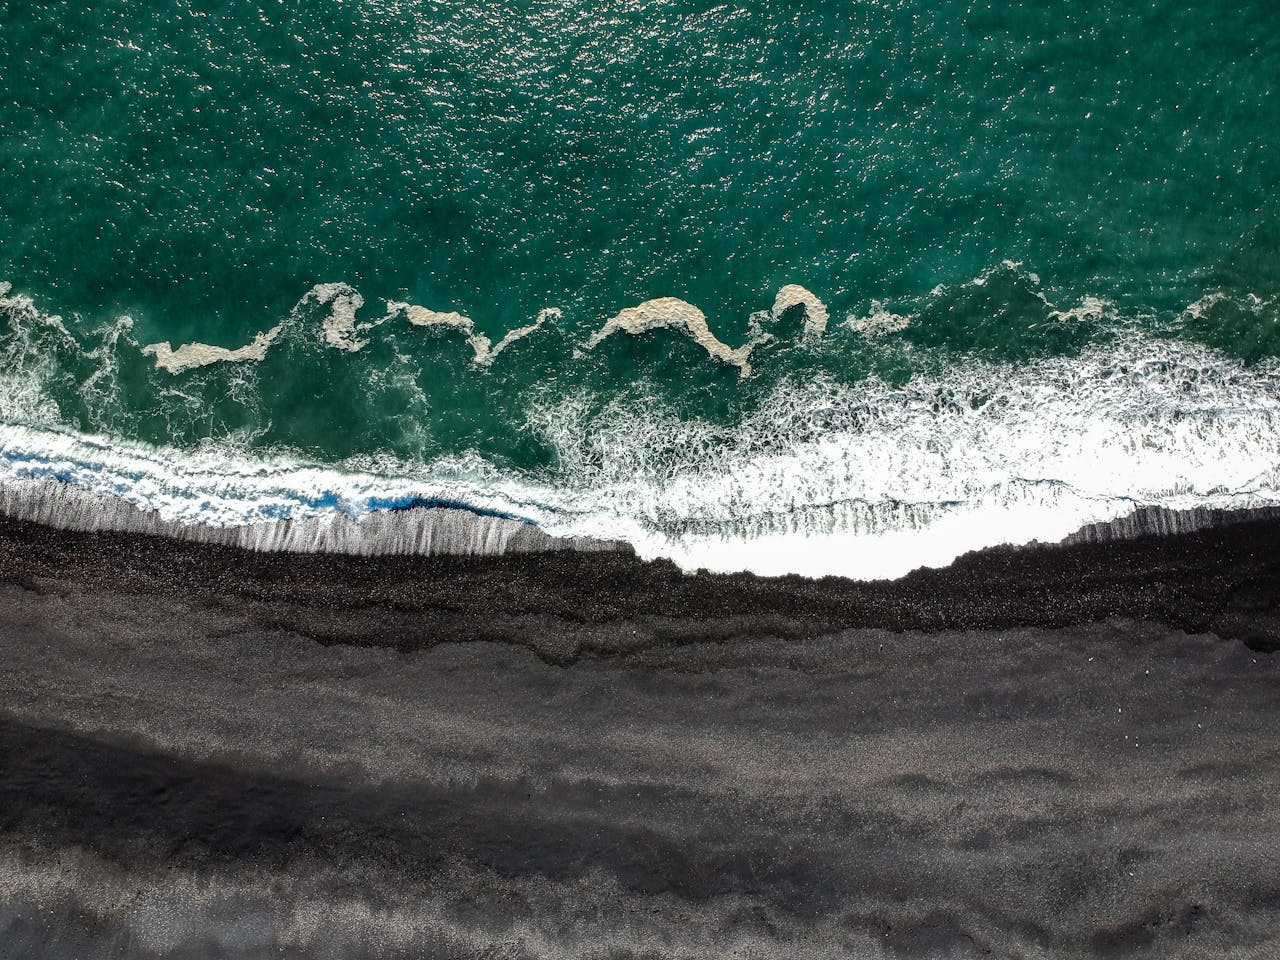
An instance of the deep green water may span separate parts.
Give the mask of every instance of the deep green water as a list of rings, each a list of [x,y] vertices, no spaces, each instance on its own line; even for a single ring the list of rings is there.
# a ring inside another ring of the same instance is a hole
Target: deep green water
[[[1022,361],[1075,352],[1133,326],[1206,342],[1251,362],[1280,352],[1280,6],[1263,2],[978,3],[953,1],[710,6],[681,2],[181,2],[25,3],[0,1],[0,279],[64,322],[76,344],[7,310],[7,369],[38,380],[38,395],[73,427],[162,443],[228,436],[326,459],[379,450],[414,459],[474,449],[495,462],[534,467],[554,457],[525,427],[530,406],[578,395],[597,405],[642,387],[685,413],[731,423],[787,378],[855,382],[872,372],[900,384],[916,371],[961,368],[978,357]],[[376,321],[392,299],[465,314],[494,339],[555,305],[564,315],[479,370],[463,340],[387,321],[357,354],[325,347],[320,317],[301,310],[262,363],[220,364],[173,376],[136,349],[153,341],[241,346],[282,321],[315,283],[350,283],[367,301],[358,318]],[[784,318],[746,381],[672,330],[611,339],[585,355],[579,345],[618,310],[653,297],[677,296],[703,309],[715,334],[734,346],[783,283],[804,284],[831,308],[832,324],[820,345],[795,345],[796,318]],[[844,326],[877,303],[910,319],[905,329],[872,339]],[[1105,304],[1101,313],[1065,321],[1053,315],[1092,296]],[[6,401],[9,420],[30,416],[30,391]]]

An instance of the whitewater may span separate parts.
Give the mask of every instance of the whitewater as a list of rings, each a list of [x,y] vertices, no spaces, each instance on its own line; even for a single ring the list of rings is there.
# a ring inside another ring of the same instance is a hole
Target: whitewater
[[[1239,510],[1280,505],[1280,361],[1245,364],[1210,347],[1129,328],[1072,356],[1044,357],[1018,363],[973,359],[915,373],[899,384],[872,375],[854,383],[784,374],[747,413],[728,424],[685,413],[643,378],[602,399],[586,385],[528,403],[520,427],[554,451],[550,467],[514,467],[468,449],[419,461],[377,452],[326,462],[285,447],[267,450],[229,437],[183,446],[146,443],[70,426],[41,392],[48,368],[11,363],[0,385],[0,510],[9,515],[77,529],[124,529],[268,550],[330,551],[343,553],[476,554],[628,546],[645,558],[668,558],[684,569],[866,578],[896,577],[920,566],[943,566],[967,551],[1003,544],[1060,541],[1086,525],[1116,521],[1145,508]],[[588,349],[616,330],[639,335],[670,326],[698,341],[707,321],[652,308],[608,321]],[[321,336],[330,341],[337,314],[343,342],[372,333],[354,321],[357,293],[333,284]],[[878,306],[879,316],[849,319],[841,326],[854,334],[887,336],[912,321]],[[761,312],[758,324],[776,323],[791,301],[805,308],[806,338],[827,311],[785,287],[772,311]],[[475,339],[468,317],[419,314],[419,319]],[[1061,323],[1104,309],[1096,300],[1058,312]],[[172,350],[168,369],[185,370],[182,350]],[[474,352],[488,363],[498,351],[486,342]],[[47,329],[62,321],[30,312]],[[218,361],[254,360],[249,354],[217,357]]]

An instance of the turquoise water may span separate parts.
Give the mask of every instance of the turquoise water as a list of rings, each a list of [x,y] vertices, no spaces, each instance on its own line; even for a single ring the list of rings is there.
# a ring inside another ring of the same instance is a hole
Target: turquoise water
[[[1249,370],[1280,352],[1280,8],[1265,2],[974,3],[951,0],[764,6],[600,2],[183,2],[167,7],[118,0],[94,5],[0,3],[0,280],[13,285],[3,302],[4,418],[184,450],[210,440],[337,465],[356,455],[386,455],[405,465],[468,457],[521,476],[563,477],[568,457],[611,457],[593,446],[619,402],[667,421],[759,434],[792,383],[899,390],[925,376],[942,392],[981,369],[1000,380],[1055,359],[1103,358],[1115,343],[1207,344],[1214,360]],[[669,296],[699,308],[716,337],[735,348],[765,329],[746,378],[676,329],[614,335],[588,351],[587,338],[625,308]],[[464,315],[494,342],[553,307],[562,311],[484,366],[458,331],[430,331],[388,313],[388,300]],[[157,343],[242,347],[284,323],[262,357],[168,372],[140,348]],[[335,348],[322,333],[331,305],[306,296],[317,284],[346,284],[363,298],[348,349]],[[801,337],[802,310],[752,322],[785,284],[802,284],[831,311],[821,339]],[[667,473],[698,468],[698,444],[665,458]],[[618,443],[659,443],[640,429]]]

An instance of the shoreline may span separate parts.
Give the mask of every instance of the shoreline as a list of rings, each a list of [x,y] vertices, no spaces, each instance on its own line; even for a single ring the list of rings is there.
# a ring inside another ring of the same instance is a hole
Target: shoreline
[[[111,488],[89,488],[46,463],[33,473],[0,479],[0,515],[72,531],[128,533],[266,552],[340,554],[358,556],[493,556],[561,551],[638,553],[650,559],[670,559],[686,571],[745,572],[772,579],[793,574],[815,579],[831,576],[867,581],[905,576],[920,567],[944,568],[971,551],[1129,539],[1192,532],[1254,519],[1280,518],[1280,502],[1249,494],[1178,509],[1124,498],[1101,509],[1047,509],[1041,503],[1034,521],[1013,525],[1009,505],[969,504],[969,513],[935,514],[929,505],[890,501],[862,504],[830,527],[793,529],[779,541],[776,531],[749,525],[701,541],[670,533],[656,539],[642,523],[623,535],[616,526],[596,522],[594,534],[557,516],[558,509],[529,498],[508,502],[474,490],[465,495],[446,491],[340,495],[322,481],[281,500],[275,492],[255,488],[261,497],[249,510],[234,481],[226,491],[210,486],[204,497],[159,509],[167,484],[184,481],[151,477],[146,484],[122,473]],[[132,485],[151,490],[154,500],[136,503],[121,491]],[[217,470],[207,465],[198,472],[206,479]]]
[[[0,579],[27,584],[63,583],[137,593],[184,596],[273,628],[288,629],[324,642],[416,649],[451,640],[492,639],[527,647],[553,662],[570,662],[583,655],[615,655],[658,645],[763,632],[800,638],[846,628],[918,630],[1062,627],[1120,617],[1156,622],[1187,631],[1212,630],[1261,651],[1280,650],[1280,518],[1272,511],[1220,515],[1205,511],[1172,517],[1153,514],[1116,531],[1087,528],[1061,544],[992,548],[963,555],[945,568],[921,568],[895,580],[870,581],[682,571],[668,560],[643,560],[628,551],[538,551],[486,556],[357,555],[308,552],[269,552],[134,533],[66,530],[0,515]],[[1178,527],[1182,532],[1143,533],[1152,526]]]
[[[345,515],[223,526],[164,519],[156,510],[143,509],[118,496],[101,496],[56,478],[34,481],[0,482],[0,516],[75,532],[98,532],[157,537],[177,541],[239,548],[261,553],[323,553],[362,556],[504,555],[567,549],[584,552],[623,549],[619,544],[582,537],[554,537],[532,522],[495,511],[448,505],[414,506],[374,511],[357,520]]]

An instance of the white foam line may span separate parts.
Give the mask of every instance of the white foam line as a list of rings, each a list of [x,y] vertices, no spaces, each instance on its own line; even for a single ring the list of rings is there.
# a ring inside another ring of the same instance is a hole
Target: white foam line
[[[398,301],[388,301],[386,316],[370,323],[357,323],[356,313],[364,304],[363,296],[346,283],[328,283],[315,285],[292,309],[287,320],[268,331],[257,334],[252,342],[236,349],[195,342],[174,347],[169,341],[141,346],[142,354],[154,357],[157,367],[173,374],[218,363],[261,362],[287,327],[299,321],[307,308],[329,307],[322,324],[323,341],[331,348],[350,353],[358,352],[370,343],[363,335],[388,320],[403,314],[414,326],[461,332],[474,352],[473,362],[478,366],[487,366],[509,346],[540,329],[545,323],[561,316],[559,308],[543,308],[532,323],[509,331],[495,345],[485,334],[476,332],[472,319],[458,312],[441,312]]]
[[[482,364],[490,362],[513,343],[537,331],[548,321],[558,321],[562,315],[560,308],[552,307],[540,310],[534,322],[528,325],[508,331],[488,353],[486,357],[477,352],[477,362]]]
[[[323,339],[330,348],[354,354],[369,344],[363,335],[380,324],[403,314],[411,325],[437,331],[460,332],[473,351],[473,364],[486,367],[509,346],[540,329],[548,321],[560,318],[561,310],[553,307],[541,309],[533,323],[507,332],[495,345],[488,336],[476,330],[473,319],[457,311],[438,311],[401,301],[387,301],[386,316],[371,323],[357,323],[356,313],[365,303],[363,295],[345,283],[316,284],[291,310],[288,320],[256,336],[250,343],[234,349],[195,341],[174,347],[170,341],[142,345],[142,354],[153,357],[157,368],[176,374],[217,363],[261,362],[289,324],[297,322],[306,308],[329,307],[322,324]],[[807,342],[822,338],[829,321],[829,311],[819,298],[803,286],[788,283],[779,289],[771,311],[752,316],[752,335],[744,345],[733,349],[711,333],[705,314],[692,304],[674,297],[657,298],[622,310],[587,340],[586,349],[591,349],[618,331],[636,336],[660,328],[676,328],[702,347],[713,358],[736,367],[744,378],[751,375],[750,356],[755,347],[771,337],[760,326],[761,318],[777,323],[786,312],[799,307],[805,316],[803,337]],[[7,283],[0,296],[8,292]]]
[[[1111,306],[1108,302],[1095,296],[1090,295],[1084,297],[1077,306],[1063,310],[1053,308],[1049,314],[1050,318],[1062,322],[1099,321],[1105,317]],[[1046,299],[1046,304],[1053,307]]]
[[[1187,306],[1182,314],[1193,319],[1201,319],[1205,313],[1221,303],[1228,303],[1241,312],[1257,316],[1266,311],[1273,313],[1280,308],[1280,296],[1264,299],[1255,293],[1248,293],[1241,296],[1233,296],[1221,291],[1217,291],[1204,296]]]
[[[1040,288],[1041,280],[1037,274],[1024,270],[1020,262],[1005,260],[968,281],[957,285],[938,284],[926,297],[914,298],[911,302],[913,309],[902,312],[891,311],[881,300],[872,299],[869,312],[864,316],[850,315],[843,325],[867,338],[878,338],[907,329],[928,303],[957,290],[985,287],[1001,271],[1012,273],[1029,288],[1025,291],[1043,304],[1046,310],[1046,319],[1064,323],[1079,322],[1099,322],[1115,315],[1115,305],[1106,299],[1091,295],[1083,296],[1075,306],[1063,309],[1053,302]],[[1206,305],[1212,305],[1222,294],[1217,294],[1198,302],[1188,309],[1194,314]]]

